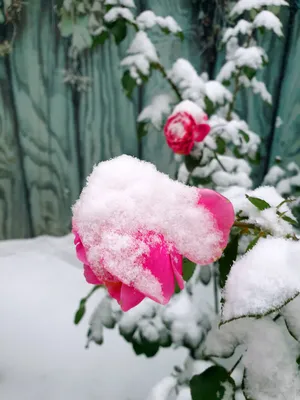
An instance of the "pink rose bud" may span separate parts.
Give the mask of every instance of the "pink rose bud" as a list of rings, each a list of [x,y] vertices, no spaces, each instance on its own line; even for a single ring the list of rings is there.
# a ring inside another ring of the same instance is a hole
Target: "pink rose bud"
[[[202,142],[209,133],[211,128],[206,122],[208,118],[201,108],[191,101],[183,101],[175,108],[172,115],[168,119],[164,128],[164,132],[168,146],[177,154],[188,155],[192,151],[195,142]]]

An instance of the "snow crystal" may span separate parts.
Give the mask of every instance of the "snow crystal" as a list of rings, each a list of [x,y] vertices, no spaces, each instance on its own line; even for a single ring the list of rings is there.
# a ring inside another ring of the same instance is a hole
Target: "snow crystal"
[[[143,82],[139,78],[140,73],[145,76],[148,76],[150,72],[150,67],[151,63],[158,63],[159,61],[157,53],[155,47],[147,35],[144,31],[137,32],[135,37],[127,51],[128,56],[124,58],[121,62],[121,66],[129,67],[130,73],[133,78],[136,79],[139,84]]]
[[[265,200],[272,207],[262,211],[258,210],[243,194],[241,197],[230,198],[230,193],[226,192],[226,194],[233,205],[236,213],[241,210],[243,211],[242,215],[247,217],[247,222],[256,224],[266,231],[269,231],[272,235],[280,237],[294,233],[293,227],[277,215],[277,206],[284,201],[284,198],[280,196],[274,187],[268,186],[263,186],[246,193],[250,196],[255,197]],[[287,217],[294,218],[287,204],[283,204],[280,208],[280,212],[284,213]]]
[[[105,0],[105,5],[119,5],[130,8],[136,8],[134,1],[135,0]]]
[[[229,81],[233,75],[234,74],[235,74],[237,70],[236,65],[234,61],[230,60],[224,64],[216,78],[216,80],[220,82]]]
[[[188,60],[182,59],[178,59],[173,65],[171,70],[168,73],[168,77],[178,88],[181,94],[183,100],[187,99],[193,101],[200,106],[204,108],[205,106],[204,100],[205,94],[205,83],[199,76],[194,68]]]
[[[115,22],[117,19],[122,18],[126,20],[131,22],[134,21],[134,17],[132,13],[129,9],[122,7],[113,7],[105,14],[104,18],[105,22],[110,23]]]
[[[220,82],[212,80],[212,81],[207,82],[205,85],[205,89],[207,97],[215,104],[221,105],[225,103],[226,101],[231,102],[232,100],[232,93],[221,84]]]
[[[256,70],[262,68],[264,60],[267,60],[268,58],[263,48],[256,46],[251,46],[253,47],[243,48],[245,47],[240,47],[235,51],[234,56],[234,60],[237,66],[240,67],[248,67]]]
[[[250,316],[263,315],[280,308],[300,293],[300,276],[299,271],[300,249],[300,243],[280,238],[260,239],[254,248],[233,264],[226,283],[224,291],[224,295],[225,303],[222,312],[222,321],[227,321],[245,316]]]
[[[259,9],[265,6],[287,6],[289,5],[287,1],[283,0],[241,0],[236,3],[236,4],[231,11],[231,16],[235,15],[235,14],[239,15],[246,11],[248,11],[254,9],[258,10]]]
[[[252,23],[243,19],[242,19],[238,21],[234,28],[228,28],[225,32],[222,40],[223,42],[227,42],[230,38],[234,36],[238,36],[238,34],[248,35],[251,34],[252,30]]]
[[[256,16],[253,22],[253,25],[258,28],[263,27],[270,30],[273,30],[275,34],[279,36],[283,36],[282,28],[282,24],[278,17],[271,12],[266,10],[263,10]]]
[[[272,104],[272,97],[270,93],[268,91],[264,82],[260,81],[257,80],[255,76],[250,82],[254,93],[257,94],[259,94],[263,100],[269,104]]]
[[[157,130],[161,130],[165,116],[170,115],[172,110],[172,106],[176,101],[175,97],[170,94],[162,94],[156,96],[152,98],[151,104],[144,108],[138,117],[138,122],[145,122],[150,121]]]
[[[263,319],[256,322],[251,329],[248,342],[248,349],[243,358],[245,369],[244,392],[247,398],[266,400],[272,399],[275,400],[292,400],[300,398],[300,383],[298,370],[295,356],[287,344],[283,330],[271,320],[267,319]]]

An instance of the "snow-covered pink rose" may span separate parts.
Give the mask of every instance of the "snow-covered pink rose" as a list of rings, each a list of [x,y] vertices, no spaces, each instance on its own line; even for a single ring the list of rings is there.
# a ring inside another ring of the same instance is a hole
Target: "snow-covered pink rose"
[[[188,155],[193,149],[195,142],[202,142],[210,131],[210,126],[205,122],[208,120],[207,116],[201,108],[193,102],[187,100],[178,104],[175,108],[172,114],[168,119],[164,128],[164,132],[168,146],[177,154]]]
[[[111,296],[117,300],[125,312],[138,304],[146,297],[165,305],[174,293],[176,280],[182,289],[184,282],[182,276],[182,256],[201,265],[209,264],[219,258],[227,244],[230,231],[234,221],[234,212],[231,203],[221,195],[211,190],[188,187],[157,171],[155,166],[132,157],[124,155],[99,164],[94,170],[73,209],[73,229],[77,255],[84,265],[84,272],[87,281],[92,284],[104,284]]]

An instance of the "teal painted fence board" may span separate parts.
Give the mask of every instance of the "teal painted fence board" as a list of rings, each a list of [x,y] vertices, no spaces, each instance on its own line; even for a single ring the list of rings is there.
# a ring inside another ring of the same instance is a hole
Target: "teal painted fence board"
[[[61,235],[68,233],[70,228],[71,207],[79,194],[85,179],[97,162],[125,153],[141,157],[156,164],[159,170],[174,176],[176,168],[173,154],[166,144],[162,133],[153,129],[139,142],[136,135],[136,118],[143,107],[149,103],[153,95],[159,94],[169,89],[158,73],[154,74],[149,83],[144,89],[137,90],[132,101],[128,100],[122,90],[120,83],[121,75],[120,60],[124,57],[130,38],[118,48],[111,40],[83,54],[79,61],[80,73],[92,79],[90,91],[80,93],[63,82],[63,70],[68,68],[68,42],[60,37],[52,1],[42,0],[30,0],[24,8],[12,54],[0,61],[0,239],[46,234]],[[238,111],[250,121],[251,128],[261,135],[264,143],[263,159],[257,174],[262,172],[278,153],[300,163],[300,141],[298,133],[300,126],[300,86],[298,77],[300,50],[300,16],[297,12],[289,45],[287,38],[279,40],[269,35],[263,45],[270,55],[270,64],[262,76],[275,100],[272,108],[263,104],[257,96],[245,92],[239,98]],[[156,13],[163,16],[172,15],[184,29],[185,41],[154,32],[152,36],[164,64],[168,69],[174,60],[181,56],[190,60],[199,73],[205,71],[208,61],[202,56],[197,21],[200,2],[192,0],[136,0],[139,9],[151,8]],[[285,32],[289,33],[290,10],[284,10],[282,16]],[[283,119],[284,125],[274,131],[274,125],[277,114]],[[281,67],[288,45],[289,51],[283,80]],[[223,53],[219,52],[215,70],[222,62]]]
[[[290,45],[288,51],[287,61],[285,67],[285,73],[286,79],[283,81],[281,90],[279,107],[277,113],[277,115],[282,119],[282,125],[276,128],[272,144],[272,149],[270,162],[271,164],[276,156],[284,156],[286,162],[294,161],[300,166],[300,69],[299,65],[300,55],[300,11],[297,11],[293,25]]]

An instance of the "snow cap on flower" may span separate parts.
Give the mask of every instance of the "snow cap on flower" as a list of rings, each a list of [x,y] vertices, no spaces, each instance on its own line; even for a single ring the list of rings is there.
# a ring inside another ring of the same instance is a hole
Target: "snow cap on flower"
[[[176,153],[186,155],[190,154],[194,146],[195,142],[202,142],[210,131],[210,127],[207,123],[208,118],[204,111],[195,103],[189,100],[185,100],[178,104],[171,115],[168,119],[164,128],[164,132],[168,146]]]
[[[182,255],[199,264],[208,264],[220,257],[227,243],[230,230],[234,220],[233,207],[227,199],[212,190],[188,187],[171,179],[166,175],[158,172],[154,165],[129,156],[125,155],[100,163],[88,178],[87,183],[73,209],[73,230],[78,258],[85,264],[85,276],[89,283],[103,283],[111,294],[121,305],[125,311],[141,302],[145,296],[163,304],[169,301],[175,289],[175,280],[183,288],[182,269]]]

